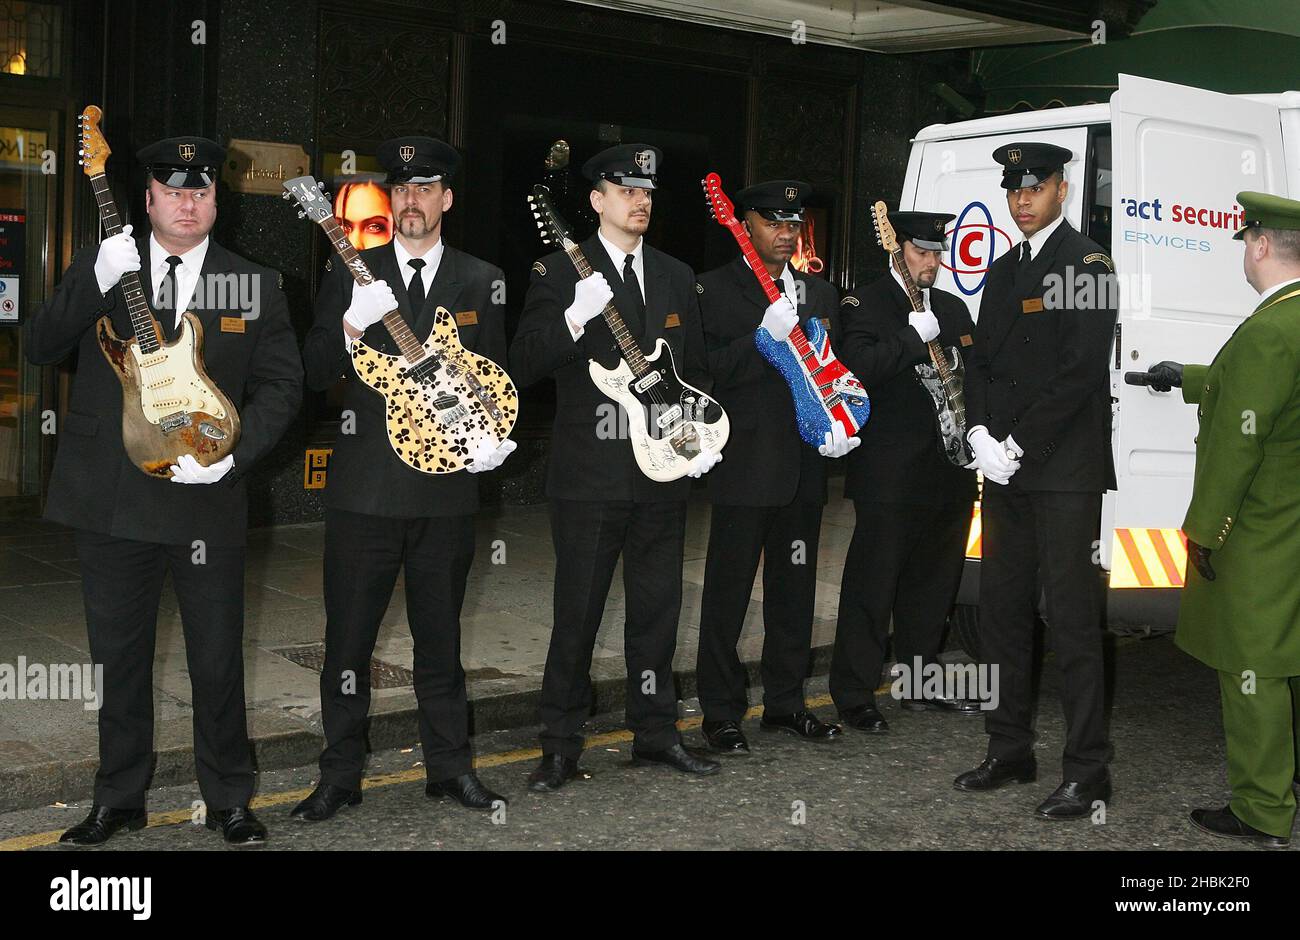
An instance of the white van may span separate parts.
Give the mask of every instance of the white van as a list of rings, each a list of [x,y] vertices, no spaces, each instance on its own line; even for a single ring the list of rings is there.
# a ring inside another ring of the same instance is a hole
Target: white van
[[[1070,186],[1064,212],[1069,222],[1110,251],[1121,286],[1121,305],[1110,363],[1113,410],[1113,442],[1118,488],[1104,497],[1100,561],[1108,576],[1110,621],[1172,625],[1187,554],[1179,529],[1189,502],[1193,478],[1196,413],[1179,395],[1124,383],[1124,372],[1141,371],[1162,360],[1207,364],[1259,300],[1242,275],[1242,243],[1231,239],[1241,216],[1235,193],[1247,189],[1300,198],[1300,92],[1239,97],[1122,74],[1109,103],[1038,111],[926,127],[914,138],[899,208],[957,214],[937,286],[963,297],[976,318],[988,263],[1020,240],[1000,187],[1001,168],[990,156],[995,147],[1016,140],[1044,141],[1069,148],[1075,156],[1065,169]],[[968,562],[961,601],[973,602],[978,563]],[[977,514],[967,556],[978,557],[979,531]]]

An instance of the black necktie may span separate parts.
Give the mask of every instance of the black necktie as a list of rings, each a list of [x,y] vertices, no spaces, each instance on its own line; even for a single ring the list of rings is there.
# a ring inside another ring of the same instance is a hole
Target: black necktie
[[[1022,245],[1021,257],[1020,258],[1019,263],[1022,267],[1028,264],[1032,258],[1032,251],[1030,243],[1026,240]]]
[[[176,317],[178,298],[177,292],[178,288],[176,274],[176,268],[183,261],[179,256],[171,255],[166,258],[168,270],[163,279],[163,290],[160,298],[162,302],[159,306],[165,338],[169,341],[175,337],[177,332]]]
[[[408,285],[408,294],[410,301],[411,312],[413,320],[419,317],[425,300],[425,292],[421,270],[427,263],[422,259],[416,258],[408,261],[408,265],[414,269],[415,273]]]
[[[622,275],[624,282],[630,293],[633,301],[633,307],[629,312],[636,321],[628,324],[634,335],[640,335],[644,326],[645,305],[640,285],[633,266],[634,255],[626,254]]]

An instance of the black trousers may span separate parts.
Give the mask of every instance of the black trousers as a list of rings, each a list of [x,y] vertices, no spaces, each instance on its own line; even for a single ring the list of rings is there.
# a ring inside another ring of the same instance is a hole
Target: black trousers
[[[934,504],[890,503],[855,500],[856,524],[843,570],[836,635],[830,673],[830,690],[837,708],[842,711],[874,702],[876,689],[881,683],[892,617],[895,659],[911,668],[918,655],[924,665],[937,661],[945,623],[953,605],[960,582],[972,508],[970,502],[943,502]]]
[[[1062,678],[1062,695],[1067,731],[1062,767],[1064,780],[1091,782],[1105,773],[1109,752],[1104,719],[1104,674],[1102,620],[1102,592],[1095,553],[1100,523],[1101,493],[1032,492],[1019,489],[1013,481],[1008,486],[984,485],[982,508],[982,553],[980,591],[980,630],[987,665],[998,665],[999,706],[986,714],[990,758],[1016,760],[1028,757],[1032,749],[1032,701],[1033,639],[1040,582],[1045,593],[1051,640]]]
[[[699,696],[705,721],[742,720],[747,710],[746,672],[737,651],[760,556],[763,560],[763,607],[764,637],[761,661],[765,711],[775,715],[792,714],[805,708],[804,683],[809,667],[817,562],[822,506],[818,503],[794,503],[785,507],[713,506],[703,591],[697,665]]]
[[[144,806],[153,763],[153,667],[158,609],[165,574],[170,571],[180,610],[192,691],[195,762],[201,794],[210,811],[247,805],[253,793],[254,769],[246,725],[242,645],[244,609],[244,548],[158,544],[124,539],[77,529],[76,544],[81,571],[90,652],[93,662],[103,666],[102,706],[98,716],[100,765],[95,777],[94,802],[121,809]]]
[[[596,639],[613,574],[621,553],[626,601],[624,642],[627,673],[626,716],[638,750],[661,750],[678,743],[676,690],[671,669],[681,602],[681,580],[686,512],[686,502],[579,501],[552,499],[550,513],[556,564],[553,605],[554,623],[545,668],[539,711],[543,752],[578,759],[583,749],[583,728],[594,699],[589,673]]]
[[[413,640],[413,670],[422,748],[428,780],[442,781],[471,771],[465,677],[460,659],[460,615],[475,548],[473,515],[400,519],[326,509],[324,584],[327,619],[325,660],[321,676],[321,696],[326,745],[320,759],[321,782],[355,790],[360,788],[366,750],[365,725],[371,698],[370,663],[383,615],[388,607],[399,571],[404,569],[407,616]]]

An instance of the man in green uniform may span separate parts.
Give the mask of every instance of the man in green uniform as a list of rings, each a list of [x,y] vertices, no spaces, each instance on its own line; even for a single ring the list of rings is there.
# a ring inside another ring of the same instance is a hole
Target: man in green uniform
[[[1208,366],[1163,362],[1153,368],[1157,390],[1182,385],[1184,401],[1200,405],[1193,496],[1183,527],[1188,541],[1189,565],[1176,636],[1176,645],[1219,672],[1232,801],[1222,809],[1194,809],[1190,821],[1207,832],[1279,849],[1288,846],[1297,806],[1292,787],[1300,741],[1300,511],[1300,202],[1262,193],[1242,192],[1237,195],[1246,223],[1234,236],[1245,241],[1244,275],[1262,299]]]

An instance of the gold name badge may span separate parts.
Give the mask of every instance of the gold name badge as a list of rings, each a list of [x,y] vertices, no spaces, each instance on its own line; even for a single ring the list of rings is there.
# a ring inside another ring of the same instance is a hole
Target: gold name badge
[[[831,323],[829,318],[819,318],[822,325],[826,332],[829,332],[831,328]]]
[[[665,319],[664,328],[675,328],[680,326],[680,319],[678,313],[669,313]]]
[[[457,312],[455,316],[457,325],[462,326],[476,325],[478,322],[478,317],[476,309]]]
[[[1041,312],[1044,308],[1044,304],[1042,298],[1033,298],[1022,301],[1022,313],[1027,314]]]
[[[246,321],[240,317],[221,317],[220,322],[220,331],[224,333],[245,333],[246,325]]]
[[[970,334],[962,334],[960,337],[960,342],[963,347],[967,347],[973,345],[973,340]]]

